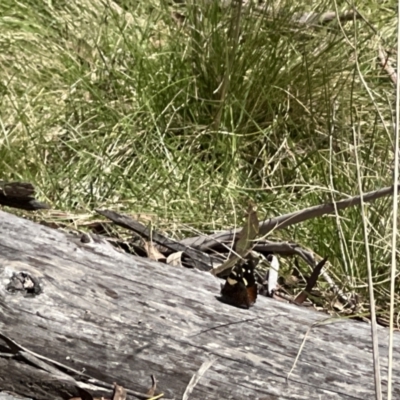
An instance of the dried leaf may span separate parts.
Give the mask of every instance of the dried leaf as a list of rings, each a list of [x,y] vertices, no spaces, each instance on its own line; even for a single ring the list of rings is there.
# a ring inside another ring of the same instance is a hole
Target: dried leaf
[[[251,201],[249,203],[246,220],[242,230],[240,234],[240,239],[236,242],[235,250],[238,255],[235,255],[230,258],[221,265],[211,271],[215,276],[226,270],[233,267],[236,263],[243,259],[249,254],[253,247],[253,242],[258,234],[259,228],[259,224],[257,214],[255,210],[255,206]]]
[[[338,311],[343,311],[345,309],[345,305],[340,301],[338,299],[334,302],[333,307],[334,309]]]
[[[181,251],[177,252],[176,252],[169,255],[166,260],[166,263],[172,266],[181,267],[182,267],[182,256],[183,252]]]
[[[322,269],[324,266],[327,260],[327,258],[325,258],[319,262],[315,267],[310,277],[307,281],[307,283],[306,287],[295,299],[295,303],[300,304],[304,303],[308,296],[311,292],[315,285]]]
[[[242,230],[240,234],[240,238],[237,242],[235,247],[235,251],[240,255],[244,257],[249,250],[253,248],[253,242],[257,236],[259,231],[259,223],[256,211],[256,206],[251,202],[249,202],[246,219],[245,223]]]
[[[165,260],[166,258],[155,246],[153,243],[154,242],[146,242],[145,240],[144,245],[144,247],[146,252],[149,259],[152,260],[156,261]]]

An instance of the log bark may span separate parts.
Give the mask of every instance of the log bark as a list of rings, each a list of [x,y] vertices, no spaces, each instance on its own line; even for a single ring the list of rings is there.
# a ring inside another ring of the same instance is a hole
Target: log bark
[[[217,359],[200,379],[189,398],[194,399],[365,399],[374,397],[370,328],[366,323],[343,320],[313,328],[309,334],[299,359],[288,381],[287,377],[307,330],[313,323],[326,320],[328,316],[305,308],[259,297],[254,307],[249,310],[238,309],[218,301],[221,280],[207,272],[173,267],[134,257],[97,242],[83,243],[78,237],[42,226],[0,211],[0,389],[35,399],[66,399],[77,395],[76,384],[95,395],[110,395],[112,382],[116,382],[129,390],[128,398],[136,398],[132,393],[146,393],[151,384],[149,375],[154,374],[158,382],[157,391],[163,391],[166,398],[181,398],[192,377],[206,360]],[[388,330],[379,328],[382,376],[386,377]],[[394,365],[394,398],[400,398],[400,356],[395,352]],[[400,338],[396,333],[394,347],[399,348]],[[13,282],[22,286],[11,291]],[[31,289],[39,283],[40,291]]]

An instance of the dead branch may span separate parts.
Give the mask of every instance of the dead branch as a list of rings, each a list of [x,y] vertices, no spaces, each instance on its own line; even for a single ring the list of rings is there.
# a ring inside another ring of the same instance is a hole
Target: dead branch
[[[190,257],[195,267],[201,270],[209,271],[216,262],[220,263],[220,260],[202,251],[191,248],[172,239],[168,238],[136,221],[128,216],[122,215],[110,210],[96,210],[96,212],[110,219],[116,224],[120,226],[134,231],[147,239],[150,239],[156,243],[165,247],[175,252],[183,252],[186,256]]]
[[[44,203],[37,201],[34,196],[35,194],[35,187],[31,183],[23,182],[8,182],[0,181],[0,205],[7,206],[19,209],[28,210],[32,211],[33,210],[48,209],[51,207]]]
[[[362,198],[364,202],[370,202],[380,198],[393,194],[393,186],[366,193],[362,196],[355,196],[345,200],[341,200],[335,203],[328,203],[315,206],[291,213],[282,215],[278,217],[268,219],[260,223],[260,227],[259,231],[260,235],[265,235],[274,230],[283,229],[296,224],[315,218],[335,212],[335,209],[340,210],[355,206],[360,205]],[[231,242],[239,239],[242,229],[232,229],[227,231],[223,231],[210,236],[201,236],[183,239],[179,243],[204,251],[225,242]]]

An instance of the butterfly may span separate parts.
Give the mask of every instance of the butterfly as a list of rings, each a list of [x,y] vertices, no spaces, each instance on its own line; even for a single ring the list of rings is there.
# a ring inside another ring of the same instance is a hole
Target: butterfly
[[[221,289],[221,300],[226,303],[242,308],[250,308],[256,302],[257,294],[257,284],[255,279],[254,270],[257,264],[257,261],[251,258],[243,263],[236,264],[230,273]]]

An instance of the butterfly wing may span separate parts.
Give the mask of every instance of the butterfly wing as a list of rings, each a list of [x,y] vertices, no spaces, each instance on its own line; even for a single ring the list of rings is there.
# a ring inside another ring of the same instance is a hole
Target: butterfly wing
[[[225,283],[221,291],[222,299],[225,302],[232,305],[243,308],[248,308],[256,302],[257,294],[257,285],[255,280],[254,271],[256,264],[253,260],[246,260],[246,262],[241,265],[237,264],[232,270]]]
[[[254,271],[257,264],[256,260],[252,259],[248,259],[242,267],[243,271],[243,278],[246,283],[247,299],[247,303],[249,307],[253,305],[256,301],[258,291],[257,288],[257,283],[256,283]]]

